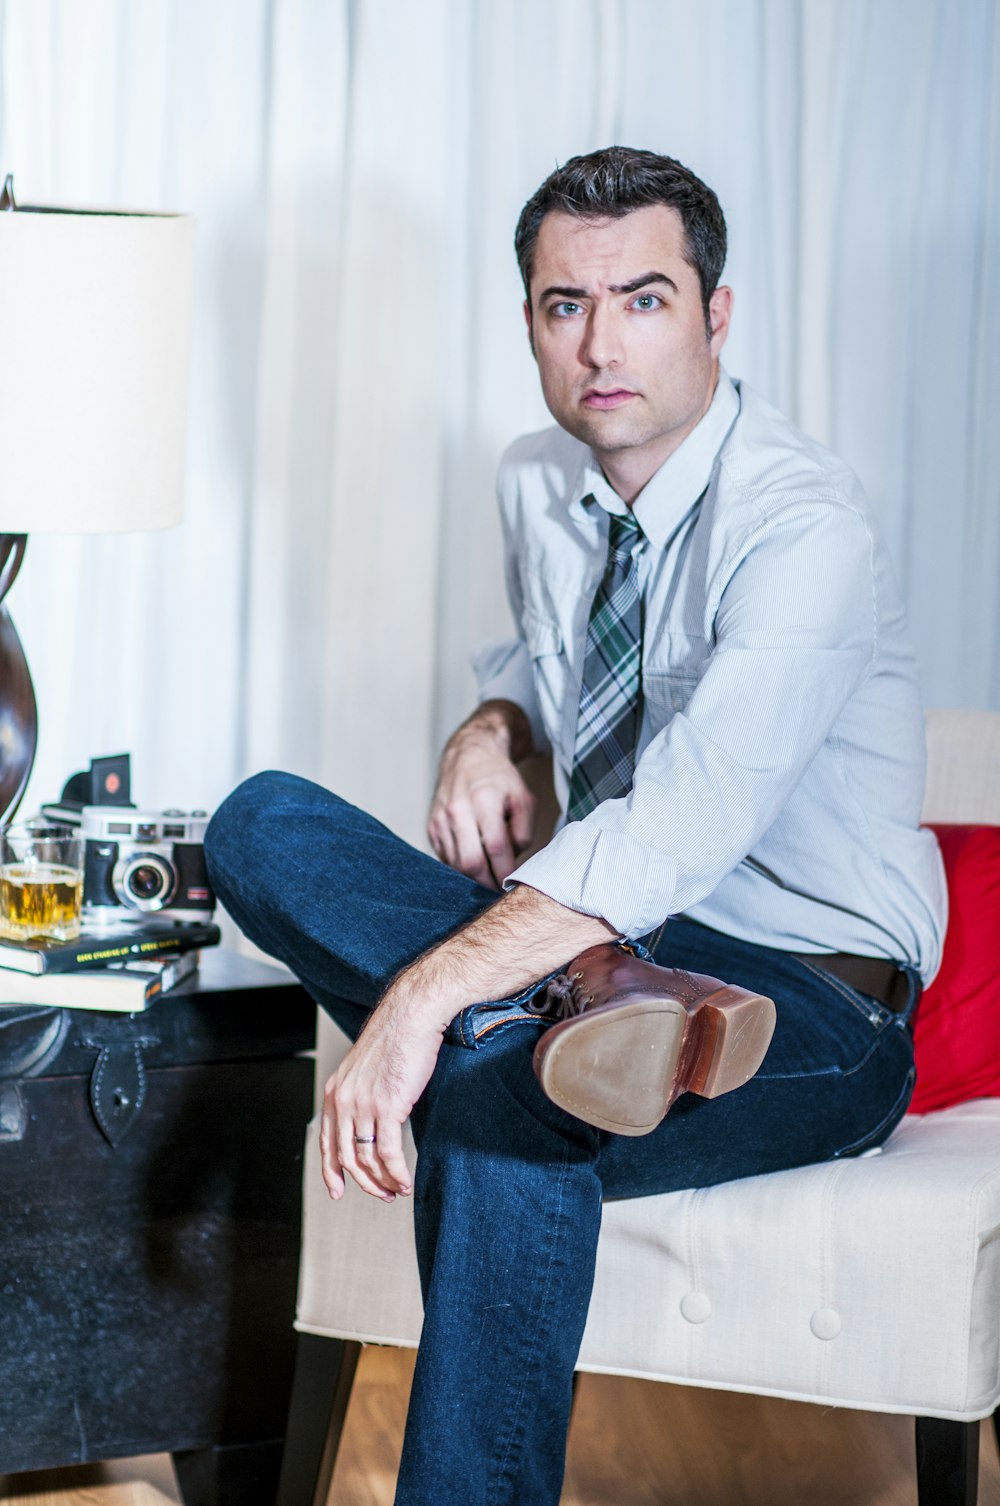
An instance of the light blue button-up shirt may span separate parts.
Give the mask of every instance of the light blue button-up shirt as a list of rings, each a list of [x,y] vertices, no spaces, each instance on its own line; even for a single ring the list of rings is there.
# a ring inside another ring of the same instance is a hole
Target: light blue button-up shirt
[[[730,935],[793,951],[841,951],[911,963],[929,980],[938,967],[946,916],[946,889],[937,841],[919,826],[925,775],[924,720],[914,659],[888,555],[859,483],[848,467],[799,431],[746,387],[721,373],[710,411],[642,491],[633,508],[646,540],[638,546],[645,618],[642,674],[644,706],[633,789],[558,831],[507,883],[527,883],[572,909],[602,917],[627,937],[640,937],[679,912]],[[567,800],[590,604],[607,562],[608,514],[625,511],[586,446],[555,427],[515,441],[501,461],[498,487],[516,640],[488,646],[476,658],[480,699],[507,698],[525,709],[538,749],[551,748],[560,807]]]

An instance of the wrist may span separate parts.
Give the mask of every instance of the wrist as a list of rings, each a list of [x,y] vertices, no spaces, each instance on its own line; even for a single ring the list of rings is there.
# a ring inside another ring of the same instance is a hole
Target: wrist
[[[496,699],[483,702],[459,729],[456,735],[467,734],[470,741],[482,741],[514,763],[531,754],[533,741],[530,725],[522,708],[511,701]]]
[[[421,1033],[433,1031],[443,1034],[462,1009],[478,1001],[503,999],[519,992],[591,945],[614,939],[619,933],[603,919],[567,909],[545,894],[520,884],[459,931],[419,957],[397,976],[384,998],[384,1005],[395,1013],[405,1029]]]
[[[418,958],[394,979],[379,1004],[380,1011],[389,1012],[404,1031],[442,1036],[467,1001],[450,984],[434,950]]]

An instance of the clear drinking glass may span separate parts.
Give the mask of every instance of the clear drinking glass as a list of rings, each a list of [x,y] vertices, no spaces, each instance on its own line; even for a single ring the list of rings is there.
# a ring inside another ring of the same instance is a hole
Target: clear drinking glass
[[[78,830],[41,821],[35,821],[0,829],[0,933],[8,940],[21,941],[42,938],[65,941],[75,939],[80,933],[83,875],[83,844]]]

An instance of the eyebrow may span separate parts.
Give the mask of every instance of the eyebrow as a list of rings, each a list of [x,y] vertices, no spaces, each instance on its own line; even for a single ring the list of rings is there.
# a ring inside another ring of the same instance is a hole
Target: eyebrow
[[[611,287],[610,291],[616,294],[628,294],[636,291],[652,283],[663,283],[669,286],[676,295],[678,291],[676,283],[664,273],[653,271],[641,276],[626,284]]]
[[[663,272],[650,271],[624,284],[610,286],[609,291],[617,295],[632,293],[652,284],[666,284],[676,295],[678,291],[676,283]],[[590,296],[587,289],[577,287],[559,286],[549,286],[539,296],[539,303],[551,297],[558,297],[576,300]]]

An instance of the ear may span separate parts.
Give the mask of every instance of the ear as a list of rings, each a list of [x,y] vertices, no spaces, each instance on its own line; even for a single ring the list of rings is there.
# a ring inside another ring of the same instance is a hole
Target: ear
[[[733,290],[727,286],[720,286],[711,296],[709,301],[710,347],[712,358],[718,357],[726,341],[729,330],[733,305]]]

